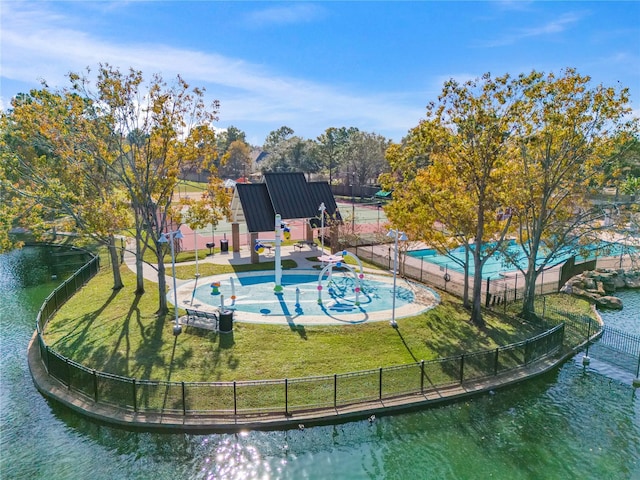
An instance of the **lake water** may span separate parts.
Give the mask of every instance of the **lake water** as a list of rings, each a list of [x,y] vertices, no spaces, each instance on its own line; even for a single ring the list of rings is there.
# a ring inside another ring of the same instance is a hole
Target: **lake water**
[[[0,256],[0,350],[2,354],[0,392],[0,477],[4,479],[106,479],[238,479],[242,478],[323,479],[640,479],[640,399],[630,384],[582,367],[579,356],[552,373],[512,388],[443,407],[368,421],[288,431],[200,435],[133,432],[97,424],[43,398],[33,386],[26,361],[26,350],[40,303],[56,284],[51,280],[50,255],[32,248]],[[64,274],[60,268],[55,270],[59,280]]]

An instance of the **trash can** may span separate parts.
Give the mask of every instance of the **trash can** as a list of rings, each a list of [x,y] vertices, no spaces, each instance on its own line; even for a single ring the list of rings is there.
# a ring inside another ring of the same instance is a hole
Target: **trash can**
[[[219,313],[219,331],[222,333],[228,333],[232,332],[233,328],[233,310],[220,310]]]
[[[220,241],[220,251],[223,252],[228,252],[228,240],[225,238]]]

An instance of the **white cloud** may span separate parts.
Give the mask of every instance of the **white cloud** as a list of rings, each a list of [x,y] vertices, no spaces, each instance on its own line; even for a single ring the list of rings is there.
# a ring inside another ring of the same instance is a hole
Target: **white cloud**
[[[539,37],[558,34],[563,32],[575,25],[584,17],[584,13],[573,12],[565,14],[556,19],[552,20],[541,25],[518,29],[506,34],[499,38],[485,42],[480,42],[482,47],[508,46],[530,38]]]
[[[400,95],[392,92],[367,96],[352,92],[339,90],[331,86],[299,78],[283,76],[257,65],[213,53],[182,49],[160,44],[122,44],[106,42],[86,32],[69,27],[70,22],[58,15],[53,15],[44,10],[20,10],[3,8],[2,31],[2,77],[34,85],[38,79],[45,79],[50,87],[69,85],[65,77],[69,71],[78,72],[105,62],[124,70],[130,67],[141,70],[147,78],[154,73],[160,73],[168,80],[178,74],[192,84],[206,87],[208,94],[221,101],[221,119],[242,129],[242,120],[269,124],[268,131],[283,125],[289,125],[297,131],[309,125],[324,125],[322,129],[337,125],[345,125],[385,132],[396,132],[398,138],[418,121],[423,109],[403,106]]]
[[[323,16],[324,11],[318,4],[308,3],[294,3],[281,6],[265,8],[265,9],[254,11],[247,15],[246,22],[249,26],[259,27],[266,26],[305,23],[313,21]]]

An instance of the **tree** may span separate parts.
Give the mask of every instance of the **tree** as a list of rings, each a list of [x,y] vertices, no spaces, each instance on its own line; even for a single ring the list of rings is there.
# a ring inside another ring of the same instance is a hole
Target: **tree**
[[[528,318],[534,317],[535,282],[539,274],[569,249],[578,249],[581,238],[590,243],[594,240],[592,233],[600,226],[604,208],[589,201],[589,194],[597,192],[607,178],[601,172],[611,171],[610,163],[619,163],[619,156],[637,125],[624,119],[630,113],[628,89],[617,90],[599,85],[591,88],[589,76],[582,76],[572,69],[568,69],[558,76],[534,72],[517,80],[523,90],[522,111],[512,141],[519,182],[516,196],[509,205],[514,215],[518,242],[522,247],[527,261],[526,267],[519,267],[525,278],[525,288],[522,315]]]
[[[219,171],[220,175],[232,178],[244,177],[251,172],[251,158],[249,146],[243,140],[235,140],[230,145],[223,157]]]
[[[334,169],[339,169],[344,160],[345,148],[348,143],[350,136],[359,130],[354,127],[349,128],[343,127],[338,128],[330,127],[324,133],[317,137],[318,147],[318,158],[324,167],[328,169],[329,175],[329,184],[333,184],[333,173]]]
[[[49,226],[51,220],[57,219],[57,225],[67,231],[86,235],[109,248],[113,275],[113,288],[118,289],[122,287],[116,241],[116,234],[129,226],[128,203],[123,191],[117,185],[113,176],[94,157],[96,141],[104,132],[100,120],[89,116],[86,100],[72,93],[54,93],[45,88],[18,97],[12,102],[13,110],[3,117],[3,157],[6,161],[5,180],[4,185],[13,192],[11,206],[15,206],[17,201],[21,208],[13,212],[18,223],[24,225],[37,236]],[[30,212],[26,216],[20,212]]]
[[[388,163],[385,157],[386,150],[390,142],[384,137],[377,134],[357,131],[349,135],[347,161],[350,171],[353,175],[358,185],[362,185],[372,182],[376,182],[381,174],[388,169]]]
[[[383,187],[390,189],[395,186],[393,201],[385,207],[385,212],[389,220],[395,225],[400,225],[410,239],[419,239],[434,248],[441,254],[446,255],[463,269],[464,275],[463,304],[469,309],[469,280],[471,249],[475,231],[475,211],[469,207],[467,198],[458,194],[465,186],[458,184],[461,180],[445,164],[443,168],[420,169],[408,180],[399,185],[395,182],[383,183]],[[386,153],[393,172],[407,162],[400,148],[390,148]],[[452,252],[461,247],[465,249],[465,258],[461,259]]]
[[[414,165],[416,161],[410,159],[417,152],[428,152],[431,163],[416,174],[403,170],[393,177],[406,179],[402,187],[429,200],[421,203],[408,202],[405,195],[394,196],[389,212],[406,210],[407,214],[397,218],[404,223],[395,225],[400,228],[421,224],[431,229],[437,219],[443,230],[453,235],[460,233],[466,238],[474,269],[472,290],[471,321],[479,327],[483,326],[481,295],[483,265],[495,252],[508,233],[510,222],[499,222],[496,213],[503,206],[510,205],[514,178],[509,139],[518,118],[521,89],[518,82],[512,82],[508,75],[494,79],[487,73],[480,79],[461,84],[452,79],[446,82],[437,103],[433,102],[428,105],[426,119],[410,131],[404,147],[394,147],[390,153],[401,158],[394,161],[394,165],[405,166]],[[429,233],[425,238],[433,237]]]
[[[613,153],[604,166],[604,183],[610,186],[614,186],[616,190],[616,202],[618,199],[618,195],[621,189],[628,178],[640,177],[640,141],[637,136],[633,136],[626,142],[623,137],[616,144],[621,145]]]
[[[286,126],[283,126],[278,129],[270,132],[267,136],[262,149],[270,153],[282,142],[283,142],[289,138],[294,134],[294,130]]]
[[[208,107],[204,102],[204,89],[190,87],[179,75],[170,86],[156,73],[147,84],[141,72],[131,69],[126,74],[107,64],[99,67],[94,87],[87,75],[71,74],[72,90],[90,101],[93,118],[100,119],[107,130],[98,145],[106,152],[115,152],[115,161],[110,161],[107,156],[102,157],[102,165],[117,177],[126,190],[135,215],[136,237],[137,294],[143,293],[142,270],[143,255],[146,248],[152,248],[157,258],[159,301],[158,315],[167,314],[166,286],[164,252],[160,240],[163,233],[175,227],[179,218],[172,204],[174,191],[179,180],[178,175],[184,165],[195,164],[214,170],[213,162],[216,157],[216,140],[212,125],[215,120],[219,106],[216,100]],[[211,189],[215,194],[215,177]]]
[[[229,126],[226,130],[219,132],[216,137],[218,141],[216,141],[219,158],[222,158],[226,154],[230,147],[234,142],[239,141],[246,144],[246,133],[234,126]]]
[[[601,87],[589,88],[589,79],[570,69],[557,77],[536,72],[512,78],[508,75],[494,79],[488,74],[481,79],[460,85],[454,81],[447,82],[437,104],[429,104],[427,118],[411,131],[402,146],[393,146],[388,153],[395,171],[384,180],[402,179],[408,193],[396,195],[398,204],[389,209],[401,221],[425,225],[430,228],[437,224],[450,235],[459,235],[470,250],[474,266],[472,321],[481,326],[481,272],[485,261],[499,249],[526,275],[525,295],[522,315],[532,317],[536,277],[562,253],[601,227],[597,220],[603,216],[603,208],[588,202],[587,193],[603,184],[608,165],[623,144],[637,137],[637,125],[634,120],[626,122],[628,91]],[[525,268],[505,247],[506,234],[514,234],[522,246],[527,263]],[[422,234],[424,239],[446,248],[439,233],[433,231]],[[430,162],[414,174],[411,170],[426,153]],[[397,214],[406,204],[413,216]],[[461,216],[459,212],[473,212],[473,217]]]
[[[262,172],[284,172],[301,171],[305,173],[313,173],[317,172],[319,168],[316,151],[316,146],[314,142],[310,140],[305,140],[299,137],[295,136],[281,141],[273,147],[262,168]]]

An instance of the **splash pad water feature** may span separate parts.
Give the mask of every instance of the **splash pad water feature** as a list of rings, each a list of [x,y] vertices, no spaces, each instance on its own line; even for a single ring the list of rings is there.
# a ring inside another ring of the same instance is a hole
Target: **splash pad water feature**
[[[342,255],[324,256],[317,260],[324,261],[320,270],[261,271],[211,276],[203,279],[197,288],[194,281],[184,283],[177,290],[179,307],[209,312],[217,312],[221,310],[233,310],[235,322],[308,325],[355,324],[373,321],[389,321],[393,302],[393,277],[374,274],[365,274],[361,262],[353,255],[341,251]],[[402,280],[395,290],[396,319],[416,315],[436,306],[440,299],[434,291],[422,285]],[[357,270],[344,262],[346,256],[353,256],[358,266]],[[167,298],[172,301],[171,291]]]
[[[371,321],[388,321],[393,315],[398,318],[416,315],[439,304],[439,296],[432,290],[416,283],[404,282],[399,286],[393,286],[391,277],[379,275],[365,275],[362,264],[358,257],[345,250],[336,255],[323,255],[317,259],[322,263],[320,272],[313,270],[292,270],[283,275],[281,259],[283,235],[287,239],[288,228],[277,213],[274,218],[275,238],[272,243],[275,259],[275,270],[213,276],[202,279],[202,284],[198,287],[197,280],[185,283],[176,290],[179,307],[214,313],[221,311],[234,310],[234,321],[243,322],[309,325],[356,323]],[[253,247],[258,254],[270,241],[258,239]],[[352,257],[358,266],[359,273],[345,262],[345,257]],[[170,294],[167,299],[172,302]]]

